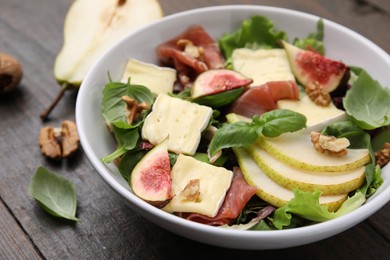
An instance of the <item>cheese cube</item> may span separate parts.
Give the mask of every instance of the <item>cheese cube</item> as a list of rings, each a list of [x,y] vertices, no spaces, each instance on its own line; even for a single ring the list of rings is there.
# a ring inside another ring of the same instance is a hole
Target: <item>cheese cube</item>
[[[265,49],[253,50],[245,48],[238,48],[240,49],[235,49],[232,55],[232,60],[234,69],[239,72],[248,77],[253,79],[252,86],[258,86],[271,81],[288,81],[290,80],[295,81],[295,78],[290,68],[289,61],[286,53],[284,49]]]
[[[127,83],[129,77],[131,78],[130,80],[131,84],[135,84],[142,85],[150,89],[153,94],[157,95],[161,93],[172,93],[175,81],[176,81],[176,70],[166,67],[160,67],[156,65],[142,62],[130,58],[126,66],[125,71],[122,77],[121,82]]]
[[[142,130],[142,137],[155,145],[161,143],[164,139],[168,138],[168,150],[179,154],[181,153],[189,155],[195,154],[201,138],[201,132],[207,127],[213,112],[210,107],[200,105],[164,94],[160,94],[153,105],[152,111],[145,120]]]
[[[171,171],[173,199],[162,209],[171,213],[178,212],[198,213],[210,217],[214,217],[218,212],[225,198],[227,192],[231,185],[233,175],[232,171],[206,163],[197,160],[192,157],[180,154],[177,160]],[[181,193],[192,180],[199,180],[199,195],[197,199],[193,200],[188,200],[182,197]]]

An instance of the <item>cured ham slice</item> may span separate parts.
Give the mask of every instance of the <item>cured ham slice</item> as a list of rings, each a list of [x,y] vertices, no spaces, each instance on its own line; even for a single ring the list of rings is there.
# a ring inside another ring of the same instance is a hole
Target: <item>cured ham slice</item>
[[[215,217],[211,218],[200,214],[189,214],[186,218],[193,221],[210,225],[217,226],[229,224],[239,215],[247,203],[256,192],[257,188],[254,187],[247,184],[239,168],[235,167],[233,170],[234,174],[232,184],[218,213]]]
[[[179,80],[182,80],[183,75],[192,78],[200,73],[210,69],[218,69],[224,67],[224,60],[213,38],[199,25],[193,25],[181,34],[158,46],[156,50],[158,57],[165,63],[173,66],[178,70]],[[190,52],[186,52],[183,44],[179,44],[179,41],[195,46],[199,52],[199,56],[194,55]],[[188,67],[192,69],[195,73],[193,76],[188,70]]]
[[[291,99],[295,100],[299,99],[299,91],[295,81],[272,81],[259,86],[255,86],[250,88],[235,101],[230,107],[229,112],[235,113],[250,118],[255,115],[260,115],[264,113],[272,110],[277,109],[277,101],[283,99]]]

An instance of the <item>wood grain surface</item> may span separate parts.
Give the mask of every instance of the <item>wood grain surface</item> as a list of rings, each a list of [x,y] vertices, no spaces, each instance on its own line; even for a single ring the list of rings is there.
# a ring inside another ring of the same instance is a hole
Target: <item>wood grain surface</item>
[[[39,117],[40,113],[50,102],[60,89],[53,76],[54,60],[63,43],[63,22],[72,0],[0,0],[0,52],[5,52],[14,56],[22,63],[24,75],[18,90],[8,95],[0,97],[0,259],[217,259],[301,258],[306,259],[390,259],[390,203],[362,223],[338,235],[322,241],[303,246],[281,250],[249,251],[226,249],[202,244],[177,236],[149,222],[131,210],[121,198],[98,176],[81,149],[76,155],[65,160],[54,162],[43,157],[40,152],[37,138],[40,127],[47,125],[57,126],[64,119],[74,120],[76,92],[68,92],[52,113],[48,122],[43,123]],[[270,5],[302,11],[332,20],[360,33],[390,53],[390,9],[388,0],[346,0],[342,1],[330,0],[291,0],[287,1],[277,0],[252,1],[246,0],[160,0],[165,15],[195,8],[217,5],[242,4]],[[77,215],[82,219],[79,223],[64,222],[49,216],[27,195],[27,187],[34,172],[41,165],[60,174],[73,182],[77,188],[78,206]]]

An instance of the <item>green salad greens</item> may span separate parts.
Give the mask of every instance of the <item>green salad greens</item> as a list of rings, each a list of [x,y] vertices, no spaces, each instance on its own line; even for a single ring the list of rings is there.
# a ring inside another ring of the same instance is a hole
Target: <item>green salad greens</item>
[[[330,93],[331,98],[341,100],[338,107],[346,111],[346,118],[335,122],[330,122],[320,130],[322,135],[348,139],[350,149],[368,149],[370,160],[364,167],[364,183],[358,188],[350,192],[339,209],[331,213],[326,205],[321,205],[319,201],[322,193],[319,189],[311,192],[296,189],[292,190],[294,197],[282,206],[277,207],[256,196],[252,197],[241,210],[240,214],[230,221],[229,228],[257,230],[272,230],[292,228],[330,220],[352,211],[361,206],[382,184],[381,169],[376,163],[375,154],[385,142],[390,142],[390,90],[382,86],[361,68],[349,66],[351,78],[343,94]],[[212,134],[204,133],[195,154],[191,156],[199,161],[232,170],[238,163],[232,148],[248,148],[262,138],[274,138],[286,133],[299,131],[306,127],[307,119],[303,114],[286,109],[276,109],[236,122],[230,122],[226,116],[229,112],[229,105],[245,93],[246,87],[241,87],[232,90],[191,98],[191,88],[183,88],[169,95],[176,98],[212,108],[213,114],[208,124],[208,130],[213,129]],[[127,83],[123,83],[110,81],[103,90],[101,109],[104,118],[118,145],[115,151],[101,159],[105,163],[116,163],[121,174],[131,184],[131,174],[137,165],[154,146],[143,139],[142,129],[156,99],[148,87],[132,83],[130,77]],[[289,41],[287,33],[277,28],[271,20],[264,16],[256,15],[243,21],[240,27],[235,32],[227,33],[217,40],[220,51],[224,58],[226,68],[233,69],[232,54],[236,48],[247,48],[252,50],[265,49],[282,49],[281,41]],[[309,50],[322,55],[325,55],[323,20],[319,18],[315,32],[309,33],[307,37],[293,39],[292,44],[299,48]],[[145,103],[149,108],[142,111],[135,121],[128,123],[128,111],[123,96],[129,97],[140,103]],[[75,203],[71,208],[50,210],[54,214],[61,215],[74,220]],[[173,168],[180,155],[169,151],[169,164]],[[46,201],[32,188],[32,192],[41,203],[50,208],[50,201]],[[302,96],[306,95],[303,86],[299,86]],[[39,170],[39,174],[49,174],[45,171]],[[71,193],[69,200],[73,199],[75,195]],[[159,168],[155,171],[164,171]]]

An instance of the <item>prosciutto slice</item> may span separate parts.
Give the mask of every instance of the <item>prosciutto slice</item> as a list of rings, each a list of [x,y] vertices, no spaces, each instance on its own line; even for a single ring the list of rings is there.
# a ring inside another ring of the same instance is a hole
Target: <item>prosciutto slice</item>
[[[251,198],[256,192],[257,188],[254,187],[247,184],[239,168],[235,167],[233,170],[234,174],[232,184],[218,213],[215,217],[211,218],[200,214],[195,213],[189,214],[186,218],[193,221],[210,225],[216,226],[225,225],[225,224],[229,225],[240,213]]]
[[[156,50],[158,57],[165,63],[173,66],[178,70],[179,78],[185,76],[189,78],[193,76],[187,69],[189,66],[195,73],[197,75],[209,69],[218,69],[224,67],[224,60],[213,38],[204,30],[202,26],[195,25],[190,27],[185,31],[179,35],[158,46]],[[202,49],[202,53],[199,57],[195,57],[184,51],[184,47],[178,44],[179,40],[185,40],[191,43],[195,46]]]
[[[299,100],[299,90],[295,82],[296,81],[272,81],[259,86],[254,86],[250,88],[235,101],[230,107],[229,112],[234,113],[245,116],[251,119],[253,115],[261,115],[264,113],[278,108],[276,101],[283,99]]]

